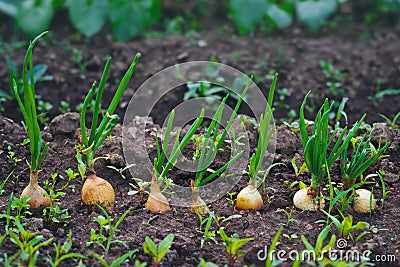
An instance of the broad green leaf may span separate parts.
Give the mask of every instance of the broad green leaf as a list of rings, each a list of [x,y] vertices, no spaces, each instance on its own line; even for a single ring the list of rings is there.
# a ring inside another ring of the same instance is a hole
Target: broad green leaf
[[[110,1],[109,16],[111,22],[111,26],[113,33],[115,37],[118,41],[128,41],[133,37],[139,35],[146,27],[155,22],[160,18],[161,14],[161,4],[160,0],[138,0],[134,1],[118,0],[113,0],[115,1]]]
[[[50,0],[34,1],[36,0],[28,0],[24,1],[20,1],[17,11],[16,19],[18,24],[24,32],[33,35],[40,33],[48,28],[52,18],[54,14],[53,10],[52,1]]]
[[[145,238],[145,242],[143,246],[144,252],[147,254],[151,255],[152,257],[156,257],[157,253],[157,247],[153,240],[151,240],[151,238],[147,236]]]
[[[160,243],[158,247],[158,261],[161,261],[165,255],[168,251],[171,246],[174,239],[174,234],[169,234],[168,236],[163,239]]]
[[[329,16],[337,10],[337,4],[336,0],[320,0],[316,1],[314,0],[310,0],[302,1],[298,0],[295,5],[298,19],[303,22],[312,30],[318,30]]]
[[[267,10],[268,2],[264,0],[231,0],[229,5],[230,7],[230,12],[231,18],[233,22],[236,26],[240,34],[244,34],[249,32],[253,30],[256,26],[263,18],[265,14],[265,10]]]
[[[73,25],[82,33],[87,36],[91,36],[95,34],[100,31],[104,24],[107,18],[106,13],[108,10],[108,4],[106,0],[70,0],[69,5],[69,16]]]
[[[291,14],[282,9],[277,5],[276,4],[272,4],[268,6],[266,13],[267,17],[279,28],[281,29],[289,26],[293,21]]]
[[[366,229],[370,227],[369,223],[365,222],[356,222],[358,223],[354,226],[352,226],[356,229]]]

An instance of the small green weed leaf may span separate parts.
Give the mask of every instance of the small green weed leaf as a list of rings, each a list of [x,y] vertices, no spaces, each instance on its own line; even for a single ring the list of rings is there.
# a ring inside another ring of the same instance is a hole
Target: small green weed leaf
[[[370,227],[369,223],[365,222],[357,222],[357,223],[354,227],[354,229],[368,229]]]
[[[230,4],[230,10],[231,18],[236,26],[240,34],[244,34],[249,32],[253,30],[256,26],[263,18],[265,14],[265,10],[267,10],[268,2],[264,0],[231,0],[229,6]]]
[[[40,1],[30,0],[20,1],[19,2],[16,19],[18,24],[24,32],[33,35],[37,34],[47,29],[53,17],[54,13],[53,11],[52,0],[44,0]]]
[[[109,3],[105,0],[69,0],[69,16],[73,25],[82,33],[87,36],[91,36],[96,33],[100,31],[106,21],[106,13],[108,9],[107,4]]]
[[[157,247],[153,240],[151,240],[151,238],[147,236],[145,238],[145,242],[143,248],[145,253],[150,255],[154,258],[156,257],[157,253]]]
[[[271,4],[267,9],[266,13],[267,17],[268,18],[279,28],[281,29],[287,27],[291,24],[292,24],[293,20],[292,16],[286,11],[282,9],[277,5],[275,4]]]
[[[174,234],[169,234],[168,236],[163,239],[159,245],[158,250],[158,262],[160,262],[168,251],[171,246],[174,239]]]
[[[297,1],[295,7],[296,7],[297,15],[298,19],[303,22],[312,30],[318,30],[329,16],[337,10],[337,4],[336,0],[321,0],[317,1],[313,0],[307,0],[305,1]]]

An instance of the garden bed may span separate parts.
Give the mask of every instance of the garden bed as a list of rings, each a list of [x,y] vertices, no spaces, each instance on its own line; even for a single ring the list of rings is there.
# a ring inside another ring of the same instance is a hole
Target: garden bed
[[[49,121],[60,113],[57,108],[62,100],[67,101],[72,110],[82,102],[93,81],[100,78],[105,55],[113,56],[108,88],[115,88],[116,80],[120,78],[136,51],[143,54],[133,79],[124,95],[117,113],[123,116],[126,105],[139,85],[157,72],[176,63],[198,60],[209,60],[213,55],[217,61],[234,67],[246,73],[254,72],[260,88],[269,88],[271,74],[275,71],[279,73],[277,89],[287,88],[290,92],[276,108],[275,119],[279,122],[275,161],[287,165],[274,167],[266,181],[269,189],[262,193],[265,205],[258,212],[243,213],[241,218],[229,220],[222,225],[228,234],[238,233],[241,238],[251,237],[255,240],[244,246],[245,256],[239,260],[238,266],[253,264],[257,266],[265,266],[257,258],[257,253],[270,245],[281,224],[286,224],[286,214],[275,212],[279,208],[289,210],[293,206],[292,199],[296,189],[288,186],[297,180],[290,162],[295,155],[298,160],[297,165],[301,164],[303,153],[298,133],[281,124],[278,119],[288,118],[288,112],[292,109],[298,113],[299,107],[306,92],[312,89],[314,109],[319,107],[325,97],[349,97],[345,110],[351,123],[355,122],[366,112],[368,124],[384,121],[377,113],[392,117],[399,111],[400,95],[377,97],[377,82],[381,90],[400,86],[400,37],[392,32],[370,40],[351,38],[307,38],[292,36],[291,40],[256,38],[249,43],[249,38],[238,38],[226,39],[212,34],[200,37],[170,37],[162,39],[138,40],[127,43],[99,44],[95,42],[89,46],[79,43],[62,46],[55,40],[35,47],[34,58],[35,64],[44,63],[48,66],[47,74],[54,76],[51,81],[38,83],[36,92],[53,105],[48,115]],[[130,195],[132,181],[128,172],[124,172],[125,178],[106,166],[125,167],[122,149],[121,126],[117,126],[113,133],[114,138],[106,140],[96,155],[114,154],[111,160],[97,160],[96,171],[113,185],[116,193],[115,211],[111,214],[115,221],[130,207],[130,211],[113,237],[126,243],[130,249],[140,249],[136,256],[141,261],[152,262],[143,251],[143,243],[147,235],[158,243],[171,232],[175,235],[174,243],[163,262],[163,266],[197,266],[200,257],[221,266],[227,262],[227,255],[220,237],[216,235],[217,244],[210,240],[200,249],[203,232],[199,230],[199,218],[187,208],[177,207],[165,214],[151,214],[144,207],[144,200],[138,194]],[[382,187],[378,177],[370,178],[375,183],[366,188],[373,189],[379,208],[371,214],[358,214],[351,209],[347,212],[354,217],[354,221],[369,222],[372,231],[357,242],[348,240],[348,248],[360,251],[371,249],[373,258],[377,255],[395,255],[396,262],[375,262],[376,266],[400,266],[400,212],[399,207],[400,133],[386,126],[381,126],[374,141],[375,146],[380,137],[391,142],[391,147],[383,154],[388,155],[367,171],[367,175],[382,169],[387,173],[384,177],[386,186],[390,192],[382,205]],[[94,220],[100,213],[92,212],[81,203],[82,179],[78,176],[65,191],[67,195],[60,197],[61,208],[67,209],[71,218],[64,223],[47,222],[37,211],[26,218],[28,230],[42,234],[45,240],[52,238],[61,244],[72,230],[72,250],[90,257],[83,261],[87,266],[103,266],[88,251],[93,250],[101,255],[103,251],[97,246],[86,247],[92,229],[98,230],[98,225]],[[9,195],[19,196],[22,190],[28,183],[29,169],[25,162],[30,156],[28,146],[22,144],[27,135],[20,125],[21,117],[15,108],[17,103],[9,100],[0,119],[0,177],[4,178],[13,172],[3,189],[0,199],[1,212],[5,214]],[[53,173],[66,176],[64,171],[69,168],[78,173],[75,147],[79,142],[79,115],[68,113],[62,117],[58,117],[44,129],[44,140],[50,142],[49,150],[41,168],[40,181],[49,180]],[[306,249],[299,236],[304,235],[313,244],[326,224],[314,222],[327,217],[322,213],[294,210],[291,224],[282,231],[286,235],[297,234],[297,238],[280,237],[277,247],[286,251]],[[323,72],[320,60],[330,63],[346,77],[336,78],[344,90],[343,96],[332,95],[325,83],[330,80]],[[163,99],[164,104],[152,112],[154,122],[161,123],[171,108],[183,101],[183,90],[167,99]],[[228,217],[236,212],[227,195],[210,205],[210,209],[218,215]],[[160,127],[150,122],[147,126],[146,139],[150,159],[155,155],[155,130]],[[105,258],[109,263],[129,250],[114,243]],[[40,250],[38,266],[46,266],[43,257],[54,257],[55,251],[51,245]],[[8,69],[3,60],[0,64],[0,81],[3,88],[8,88]],[[1,254],[12,255],[17,246],[6,239],[1,248]],[[9,55],[19,67],[22,62],[23,50],[17,49]],[[339,165],[334,164],[331,175],[333,181],[339,182],[341,177]],[[82,52],[83,58],[81,62],[72,62],[73,48]],[[244,177],[231,191],[237,192],[247,184]],[[181,181],[191,178],[173,169],[169,176],[179,175]],[[104,102],[108,103],[114,90],[106,90]],[[309,176],[306,172],[297,179],[309,184]],[[14,152],[16,158],[22,160],[15,164],[10,157],[9,151]],[[255,130],[248,126],[250,136],[257,136]],[[56,185],[58,189],[66,181],[60,180]],[[223,162],[224,156],[219,154],[217,162]],[[82,73],[79,64],[87,64]],[[70,260],[60,266],[75,264]],[[213,223],[210,230],[217,230],[217,226]],[[6,220],[0,220],[2,230]],[[257,146],[252,138],[252,149]],[[292,266],[289,262],[281,266]]]

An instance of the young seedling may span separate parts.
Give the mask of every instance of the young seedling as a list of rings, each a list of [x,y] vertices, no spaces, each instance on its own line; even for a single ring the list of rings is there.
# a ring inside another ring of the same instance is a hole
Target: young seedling
[[[88,136],[86,129],[86,124],[85,120],[87,108],[96,92],[96,82],[94,82],[85,99],[83,105],[80,115],[81,116],[80,123],[82,139],[83,143],[82,148],[77,154],[77,158],[79,165],[80,172],[84,174],[85,180],[82,189],[82,201],[91,208],[95,208],[95,204],[100,204],[109,211],[113,210],[115,198],[114,190],[110,183],[104,179],[97,176],[94,169],[95,157],[95,152],[118,122],[120,118],[114,112],[135,70],[141,54],[137,52],[129,68],[122,79],[108,107],[106,112],[102,118],[100,125],[98,126],[99,115],[100,111],[100,104],[105,86],[108,73],[110,67],[111,57],[108,57],[98,88],[95,100],[94,113],[93,111],[90,133]]]
[[[108,263],[102,256],[98,254],[93,251],[91,251],[91,254],[98,260],[99,260],[104,267],[117,267],[121,266],[121,264],[128,261],[128,259],[131,259],[138,250],[136,249],[132,250],[131,250],[124,254],[119,257],[111,263]],[[138,266],[136,263],[137,262],[136,260],[135,265],[135,267]],[[138,265],[140,266],[145,266],[147,265]],[[140,264],[140,263],[141,262],[137,263]]]
[[[228,265],[229,267],[233,267],[235,263],[240,257],[244,255],[244,251],[240,250],[241,247],[249,242],[254,240],[254,238],[250,238],[240,239],[238,234],[234,233],[231,237],[228,237],[223,229],[224,228],[219,228],[219,233],[225,245],[226,250],[228,254]]]
[[[330,215],[326,211],[322,210],[322,212],[326,214],[332,221],[332,222],[336,227],[339,233],[338,237],[341,238],[350,239],[356,242],[358,241],[364,236],[370,232],[368,231],[364,231],[360,233],[354,238],[352,234],[353,231],[358,230],[362,230],[369,229],[370,227],[369,223],[365,222],[357,222],[357,223],[353,225],[353,218],[351,215],[345,216],[339,211],[341,216],[343,220],[341,221],[334,216]]]
[[[152,178],[150,186],[150,191],[148,199],[146,203],[146,207],[150,212],[155,213],[161,212],[161,213],[169,211],[171,209],[167,198],[161,193],[159,182],[165,182],[169,179],[166,176],[169,170],[175,165],[179,155],[190,140],[202,122],[204,115],[204,110],[202,110],[199,117],[194,122],[181,141],[179,143],[180,134],[180,130],[177,132],[173,146],[167,163],[165,165],[165,160],[167,159],[166,154],[171,135],[172,126],[175,114],[173,109],[167,121],[167,126],[162,146],[161,149],[158,139],[158,135],[156,135],[156,144],[157,156],[154,160],[154,169],[152,174]]]
[[[218,133],[221,125],[221,120],[224,106],[229,96],[229,94],[225,96],[218,107],[206,132],[200,153],[198,161],[196,174],[194,180],[191,181],[192,193],[192,200],[191,211],[198,214],[205,215],[209,213],[209,210],[206,204],[200,196],[199,188],[222,173],[235,161],[243,154],[243,151],[238,153],[225,164],[217,170],[208,175],[207,174],[209,165],[215,157],[221,147],[237,113],[251,83],[252,79],[250,79],[239,98],[225,128],[221,134]]]
[[[127,216],[131,209],[130,208],[123,213],[118,220],[113,226],[112,224],[112,220],[107,212],[104,208],[99,205],[97,205],[104,215],[105,216],[99,216],[93,219],[99,224],[100,229],[98,235],[93,228],[90,233],[90,241],[86,243],[86,246],[91,246],[92,244],[96,244],[102,248],[107,255],[110,249],[112,244],[117,243],[122,245],[127,248],[129,247],[126,244],[126,243],[120,240],[114,240],[114,235],[117,229],[124,219]],[[105,236],[103,232],[108,231],[108,236]]]
[[[381,117],[390,125],[390,129],[395,130],[395,129],[399,129],[400,127],[400,125],[397,124],[397,121],[400,117],[400,112],[399,112],[392,118],[394,119],[390,119],[388,116],[381,114],[377,114]]]
[[[202,226],[205,222],[205,226],[203,235],[203,239],[201,240],[201,244],[200,248],[203,248],[205,244],[206,241],[209,240],[214,241],[212,242],[217,243],[217,241],[215,238],[215,230],[210,230],[214,215],[214,213],[212,212],[210,212],[209,216],[206,218],[204,220],[200,214],[197,214],[199,218],[200,222],[200,232],[202,227]]]
[[[352,187],[355,183],[356,179],[362,175],[367,169],[380,159],[383,152],[389,147],[390,143],[388,142],[382,147],[377,149],[371,150],[370,142],[372,135],[373,131],[371,131],[368,139],[365,140],[366,134],[359,140],[356,138],[351,139],[352,147],[352,151],[349,159],[347,155],[348,144],[341,155],[341,169],[343,180],[343,190],[347,190]],[[368,193],[366,189],[357,189],[356,192],[356,196],[354,199],[354,208],[357,212],[364,213],[370,211],[370,193]],[[376,208],[376,206],[373,202],[372,209]]]
[[[13,262],[18,256],[20,260],[18,266],[35,266],[39,255],[39,248],[47,246],[53,241],[53,237],[43,242],[40,242],[43,240],[44,236],[37,233],[32,233],[26,230],[24,230],[17,234],[11,229],[9,229],[9,233],[11,242],[15,244],[20,248],[11,258]]]
[[[29,202],[30,206],[34,208],[39,208],[48,207],[50,204],[50,199],[45,196],[45,191],[38,183],[39,169],[45,157],[48,147],[48,143],[46,143],[42,150],[42,136],[38,121],[35,100],[35,88],[33,68],[32,51],[35,45],[41,37],[48,32],[43,32],[32,41],[29,46],[26,53],[23,65],[22,75],[23,85],[23,96],[24,100],[23,103],[19,95],[17,81],[13,79],[12,89],[23,116],[30,142],[31,159],[29,164],[30,170],[30,180],[28,185],[22,192],[21,197],[30,197]],[[28,67],[29,69],[29,75],[28,72]]]
[[[164,238],[157,247],[156,243],[148,236],[145,237],[145,242],[143,246],[144,252],[152,257],[153,263],[152,267],[159,267],[164,257],[170,248],[173,242],[174,238],[174,234],[170,234]]]
[[[319,110],[314,121],[311,133],[311,136],[309,136],[306,128],[306,124],[304,116],[304,108],[310,92],[308,92],[304,99],[300,109],[300,115],[299,122],[301,138],[304,151],[304,160],[311,175],[311,185],[307,188],[297,191],[293,199],[294,205],[298,208],[304,210],[316,210],[324,206],[324,200],[321,198],[322,194],[320,186],[323,179],[326,173],[331,167],[337,158],[343,153],[351,139],[356,133],[365,117],[365,115],[355,124],[346,136],[347,126],[346,126],[337,138],[336,142],[333,146],[330,153],[328,155],[328,147],[332,144],[335,137],[339,130],[338,128],[334,129],[329,138],[329,114],[333,107],[333,103],[329,105],[329,100],[325,99],[324,103]]]
[[[293,222],[297,222],[297,220],[292,218],[292,215],[294,210],[292,207],[289,212],[285,209],[277,209],[276,212],[280,212],[285,214],[287,218],[287,220],[285,224],[284,225],[288,228],[290,223]]]
[[[328,225],[322,230],[318,236],[314,246],[310,244],[310,243],[304,235],[301,236],[301,239],[306,248],[309,253],[311,253],[312,257],[307,260],[305,259],[301,259],[305,262],[311,266],[320,266],[320,265],[324,259],[326,259],[327,252],[335,248],[336,242],[336,235],[332,235],[330,239],[328,244],[324,245],[325,240],[326,240],[330,230],[330,225]],[[303,252],[302,255],[304,255]],[[314,265],[317,264],[319,265]]]
[[[277,79],[277,75],[276,73],[270,87],[268,98],[268,102],[264,114],[260,115],[258,143],[256,151],[250,158],[249,171],[248,173],[249,177],[249,182],[247,186],[240,191],[237,197],[235,208],[239,210],[258,210],[262,207],[263,203],[261,195],[257,189],[265,179],[269,171],[264,170],[263,178],[260,178],[261,168],[271,139],[275,129],[275,126],[272,115],[273,109],[272,111],[273,98]]]
[[[55,267],[59,266],[62,262],[68,259],[87,259],[87,257],[79,253],[71,253],[69,252],[72,247],[72,231],[70,230],[69,234],[63,245],[57,244],[54,243],[55,253],[56,251],[55,258],[53,259],[49,257],[45,258],[45,260],[51,267]]]

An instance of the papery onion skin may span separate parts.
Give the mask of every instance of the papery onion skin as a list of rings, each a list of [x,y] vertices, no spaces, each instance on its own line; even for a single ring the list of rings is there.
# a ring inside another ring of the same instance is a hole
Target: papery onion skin
[[[171,210],[168,199],[162,194],[158,185],[157,181],[154,177],[151,182],[150,191],[150,193],[145,206],[151,213],[163,213],[167,212]]]
[[[45,208],[50,206],[50,198],[46,196],[46,192],[43,188],[38,185],[38,172],[36,171],[30,171],[30,181],[28,185],[23,191],[21,194],[21,197],[25,197],[29,196],[30,198],[27,203],[32,207],[38,209]]]
[[[104,179],[99,177],[95,174],[90,174],[86,179],[82,188],[82,202],[87,205],[93,210],[96,208],[95,206],[97,203],[109,211],[113,211],[115,200],[115,195],[114,190],[111,184]]]
[[[295,193],[293,200],[295,207],[305,211],[316,211],[316,210],[324,208],[325,204],[325,200],[323,198],[319,199],[320,200],[314,199],[316,198],[315,191],[310,188],[303,188]],[[321,196],[322,198],[322,193],[321,192]]]
[[[208,215],[208,209],[206,204],[200,196],[199,191],[196,189],[192,187],[192,204],[190,210],[195,213],[203,216]]]
[[[258,210],[262,207],[263,203],[262,197],[261,195],[255,186],[251,183],[244,188],[240,191],[236,199],[236,204],[235,208],[238,210]]]
[[[372,192],[368,190],[364,189],[358,189],[355,191],[356,195],[353,202],[354,206],[354,210],[359,213],[366,213],[371,211],[377,208],[373,195],[372,196],[372,205],[370,205],[371,203],[371,196]]]

